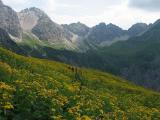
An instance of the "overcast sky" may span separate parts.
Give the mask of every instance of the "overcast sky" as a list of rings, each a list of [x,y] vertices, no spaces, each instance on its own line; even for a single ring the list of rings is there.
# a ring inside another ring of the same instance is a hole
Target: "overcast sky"
[[[125,29],[129,28],[132,24],[139,22],[152,23],[158,19],[160,18],[160,0],[2,0],[5,4],[10,6],[17,11],[19,11],[25,8],[32,7],[36,7],[40,8],[46,12],[51,18],[51,19],[60,24],[68,24],[73,22],[77,22],[79,21],[89,26],[93,26],[99,23],[99,22],[112,23],[117,25]]]

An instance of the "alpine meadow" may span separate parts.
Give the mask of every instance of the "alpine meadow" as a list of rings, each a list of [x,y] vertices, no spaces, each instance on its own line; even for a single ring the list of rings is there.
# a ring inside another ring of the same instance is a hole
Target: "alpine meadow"
[[[0,120],[160,120],[160,18],[159,0],[119,0],[115,1],[111,0],[83,0],[79,1],[71,0],[41,0],[37,1],[31,0],[0,0]]]

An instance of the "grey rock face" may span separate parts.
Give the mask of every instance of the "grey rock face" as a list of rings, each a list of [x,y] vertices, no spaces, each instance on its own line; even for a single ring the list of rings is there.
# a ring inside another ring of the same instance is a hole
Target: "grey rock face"
[[[87,38],[90,42],[94,43],[99,44],[102,42],[109,41],[111,41],[117,38],[121,38],[123,36],[127,35],[127,32],[124,30],[123,30],[119,27],[115,25],[111,24],[106,25],[105,23],[100,23],[100,24],[93,27],[90,31]]]
[[[19,21],[17,14],[13,9],[9,7],[4,5],[1,0],[0,3],[0,28],[4,29],[5,30],[10,34],[15,37],[16,37],[20,38],[21,36],[21,29]]]
[[[4,4],[3,3],[2,0],[0,0],[0,5]]]
[[[74,34],[78,34],[76,35],[83,37],[87,35],[90,29],[89,27],[84,24],[83,24],[79,22],[77,23],[73,23],[68,25],[66,24],[62,25],[64,28],[74,33]]]
[[[37,8],[33,7],[33,8],[26,9],[22,11],[18,14],[19,16],[20,21],[21,25],[24,30],[29,30],[34,34],[41,40],[47,40],[51,42],[60,41],[67,40],[71,41],[72,37],[72,34],[69,32],[64,30],[63,27],[55,23],[41,10]]]
[[[19,19],[22,29],[28,31],[32,30],[37,24],[39,19],[39,18],[36,14],[35,16],[35,12],[28,10],[30,9],[26,9],[24,10],[19,13],[18,14]]]
[[[4,30],[0,28],[0,46],[7,49],[17,53],[19,54],[23,54],[24,56],[25,52],[23,51],[24,50],[20,48],[10,37],[8,33]]]
[[[140,35],[146,31],[149,27],[147,24],[143,23],[136,23],[138,24],[134,24],[131,28],[128,29],[128,33],[131,37],[135,36]]]

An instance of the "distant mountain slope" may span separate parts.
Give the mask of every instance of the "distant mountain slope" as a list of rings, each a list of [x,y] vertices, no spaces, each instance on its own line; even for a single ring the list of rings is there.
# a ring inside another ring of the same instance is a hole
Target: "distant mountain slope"
[[[159,49],[160,29],[159,20],[148,28],[141,36],[136,36],[140,34],[136,31],[142,32],[145,28],[145,27],[141,30],[137,29],[136,24],[129,30],[135,33],[136,37],[131,38],[127,41],[114,44],[110,47],[107,46],[110,45],[114,42],[121,40],[126,40],[128,37],[128,31],[122,29],[115,25],[102,23],[92,28],[88,31],[86,26],[82,24],[73,24],[75,31],[71,30],[67,30],[62,26],[55,23],[42,11],[36,8],[25,9],[18,14],[23,32],[21,35],[21,29],[19,29],[19,21],[17,21],[17,14],[10,8],[4,5],[0,1],[0,15],[3,15],[0,18],[1,22],[0,26],[3,30],[1,32],[1,45],[6,48],[15,52],[20,53],[24,50],[26,54],[25,55],[48,59],[61,61],[67,63],[104,70],[121,76],[126,78],[140,85],[151,88],[156,90],[160,90],[159,85],[160,76],[159,75]],[[22,36],[22,40],[16,44],[9,37],[19,37]],[[85,36],[85,38],[79,37],[78,33],[82,32],[84,34],[83,29],[89,32]],[[65,50],[73,50],[76,52],[67,51]],[[84,53],[76,53],[80,51]],[[6,39],[3,39],[5,35]],[[96,50],[92,49],[96,47]],[[60,49],[62,50],[55,50]],[[16,34],[13,33],[16,32]]]
[[[126,31],[124,30],[123,30],[117,26],[112,24],[105,25],[107,24],[104,23],[100,23],[100,24],[93,27],[88,34],[87,38],[86,39],[88,43],[88,44],[92,44],[94,46],[98,46],[103,45],[103,46],[108,44],[112,44],[112,42],[116,42],[120,40],[124,40],[128,39],[128,36]]]
[[[72,33],[71,32],[64,29],[63,28],[63,27],[55,23],[41,10],[37,8],[33,7],[34,8],[31,8],[23,10],[19,13],[18,13],[21,25],[24,31],[29,31],[33,34],[37,36],[41,41],[51,45],[54,46],[61,48],[72,49],[76,49],[76,36]]]
[[[89,27],[84,24],[83,24],[79,22],[77,23],[73,23],[68,25],[66,24],[62,25],[63,27],[72,32],[75,34],[76,34],[81,37],[85,37],[88,33],[90,29]]]
[[[6,31],[11,35],[15,37],[21,38],[21,34],[22,32],[19,21],[17,14],[13,9],[3,4],[1,0],[0,1],[0,28],[4,29]]]
[[[16,44],[10,37],[6,31],[0,28],[0,46],[7,49],[15,52],[19,54],[25,54],[25,51]]]
[[[128,31],[124,30],[119,27],[115,25],[111,24],[106,25],[105,23],[101,23],[91,28],[79,22],[80,23],[74,23],[67,25],[60,25],[52,21],[48,15],[46,13],[39,9],[34,7],[25,9],[17,13],[9,7],[5,5],[4,5],[1,0],[0,5],[0,17],[1,15],[0,22],[0,28],[1,28],[8,32],[9,34],[13,39],[15,41],[19,44],[31,43],[33,42],[38,44],[39,45],[44,46],[51,47],[55,49],[64,49],[68,50],[84,52],[88,50],[88,49],[92,49],[105,46],[106,45],[110,45],[118,41],[126,40],[131,36],[135,36],[142,33],[142,31],[145,31],[146,27],[145,25],[139,24],[135,25]],[[31,39],[26,40],[26,36]]]
[[[146,31],[148,30],[149,26],[147,24],[143,23],[137,23],[133,25],[132,24],[131,28],[128,29],[128,33],[131,37],[140,35]]]
[[[128,41],[116,43],[109,47],[102,48],[99,52],[100,59],[103,59],[104,63],[101,67],[110,72],[122,76],[127,79],[132,80],[136,83],[156,90],[160,90],[160,80],[159,69],[160,63],[159,59],[160,55],[160,48],[159,50],[160,42],[160,22],[158,21],[153,24],[151,28],[147,30],[144,34],[138,37],[134,37],[128,40]]]
[[[0,119],[14,119],[18,120],[25,119],[33,120],[37,119],[41,120],[46,119],[50,120],[55,119],[64,119],[68,120],[73,119],[87,120],[96,119],[123,119],[134,120],[148,119],[152,118],[155,119],[159,119],[160,111],[160,94],[134,85],[127,82],[119,78],[109,74],[98,71],[91,70],[78,68],[70,66],[65,64],[32,58],[23,57],[10,52],[0,48],[0,92]]]
[[[159,91],[160,89],[160,78],[159,69],[160,63],[159,59],[160,55],[160,48],[159,50],[160,42],[160,22],[158,21],[151,26],[143,35],[135,37],[132,38],[127,41],[121,42],[116,43],[108,47],[109,46],[97,49],[99,50],[89,50],[85,53],[78,53],[64,50],[60,51],[49,48],[42,48],[41,50],[45,53],[45,57],[41,56],[41,58],[45,58],[53,60],[57,60],[63,62],[75,65],[82,66],[99,69],[121,76],[139,85],[140,85]],[[36,54],[36,50],[35,50],[31,52]],[[35,56],[35,54],[31,55]]]

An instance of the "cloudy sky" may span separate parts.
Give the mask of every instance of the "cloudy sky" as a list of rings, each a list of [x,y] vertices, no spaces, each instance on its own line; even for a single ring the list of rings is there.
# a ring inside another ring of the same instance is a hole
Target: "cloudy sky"
[[[152,23],[158,19],[160,18],[160,0],[2,0],[4,3],[10,6],[17,11],[19,11],[25,8],[34,6],[40,8],[46,12],[54,21],[60,24],[76,22],[80,21],[81,22],[86,24],[89,26],[93,26],[99,23],[99,22],[112,23],[116,24],[125,29],[129,28],[132,24],[139,22]]]

